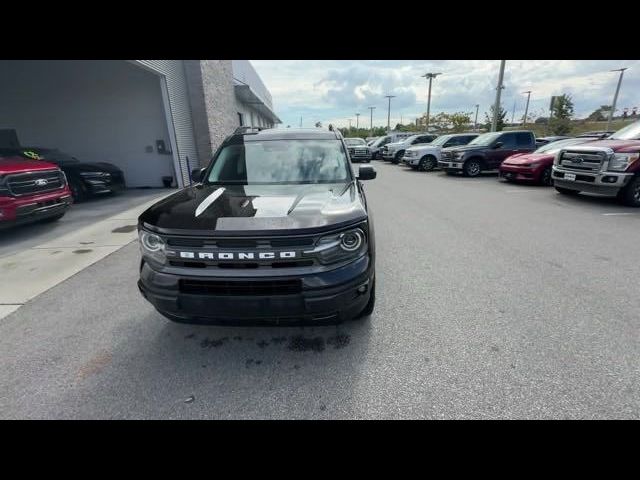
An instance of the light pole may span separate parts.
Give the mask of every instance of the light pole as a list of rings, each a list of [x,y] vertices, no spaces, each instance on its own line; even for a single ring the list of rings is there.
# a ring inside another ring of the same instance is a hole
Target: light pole
[[[391,99],[396,97],[392,95],[388,95],[384,97],[387,98],[388,98],[388,118],[387,133],[389,133],[390,129],[390,111]]]
[[[501,60],[497,90],[496,94],[496,98],[494,106],[494,112],[491,130],[494,133],[497,129],[497,124],[500,106],[500,101],[501,93],[503,86],[502,86],[504,74],[504,70],[506,61],[505,60]]]
[[[373,111],[376,107],[374,106],[372,107],[368,107],[370,110],[370,135],[373,136],[372,131],[373,133],[372,126],[372,121]]]
[[[478,111],[479,113],[479,104],[477,104],[475,105],[476,109],[475,119],[474,126],[474,131],[477,131]]]
[[[435,76],[441,75],[441,73],[427,73],[421,76],[427,79],[428,81],[428,99],[427,108],[426,127],[426,131],[428,132],[430,116],[430,104],[431,96],[432,80],[437,77]]]
[[[349,122],[349,133],[351,130],[351,125],[352,119],[349,118],[348,120]]]
[[[512,117],[511,124],[515,123],[514,122],[515,113],[516,107],[516,100],[514,100],[513,110],[512,113]]]
[[[360,128],[359,127],[359,119],[360,113],[355,113],[356,117],[356,129]]]
[[[523,127],[526,125],[527,119],[528,110],[531,92],[532,91],[527,91],[525,92],[521,92],[524,94],[528,94],[523,121]]]
[[[624,72],[628,67],[612,70],[610,71],[613,72],[619,71],[620,74],[616,90],[614,95],[612,107],[609,114],[607,125],[607,130],[609,130],[610,126],[615,110],[619,92]]]

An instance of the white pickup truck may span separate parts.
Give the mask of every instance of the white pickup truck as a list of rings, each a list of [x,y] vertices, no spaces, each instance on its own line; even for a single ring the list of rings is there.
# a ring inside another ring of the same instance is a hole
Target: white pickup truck
[[[465,145],[480,135],[476,133],[463,133],[461,134],[450,134],[440,136],[428,144],[421,144],[409,147],[404,152],[402,162],[413,169],[418,169],[422,171],[429,171],[434,169],[439,163],[442,148]]]

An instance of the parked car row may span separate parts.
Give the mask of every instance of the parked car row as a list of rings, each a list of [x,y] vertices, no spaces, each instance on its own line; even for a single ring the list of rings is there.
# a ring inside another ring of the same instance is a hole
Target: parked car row
[[[126,185],[123,172],[116,166],[106,162],[92,163],[82,162],[60,150],[34,147],[0,148],[0,228],[45,220],[54,221],[62,217],[71,203],[81,201],[92,195],[116,192],[124,189]]]
[[[395,160],[398,152],[402,151],[401,163],[416,170],[429,171],[438,167],[448,174],[462,174],[468,177],[476,177],[486,170],[498,171],[501,178],[507,181],[533,183],[549,186],[554,185],[557,191],[563,194],[592,193],[616,197],[624,204],[640,208],[640,122],[636,122],[616,132],[590,132],[574,137],[546,137],[537,139],[532,131],[527,130],[443,135],[428,143],[416,142],[418,136],[393,144],[382,157]]]

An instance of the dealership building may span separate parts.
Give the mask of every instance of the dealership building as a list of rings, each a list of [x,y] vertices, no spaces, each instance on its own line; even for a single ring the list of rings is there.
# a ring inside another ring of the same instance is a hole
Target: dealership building
[[[55,148],[87,162],[108,162],[122,168],[129,187],[160,187],[163,177],[172,176],[174,187],[188,185],[190,169],[206,165],[220,143],[240,125],[249,126],[272,127],[281,122],[274,111],[270,93],[250,63],[242,60],[0,60],[0,130],[15,130],[19,144],[26,147]]]

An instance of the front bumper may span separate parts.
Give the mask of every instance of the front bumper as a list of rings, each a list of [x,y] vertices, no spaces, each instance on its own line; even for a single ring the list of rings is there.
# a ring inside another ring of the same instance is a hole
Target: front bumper
[[[90,194],[97,194],[117,192],[124,190],[127,187],[123,178],[102,179],[102,178],[87,177],[87,178],[82,179]]]
[[[371,154],[365,155],[356,155],[354,154],[349,156],[352,162],[359,162],[363,161],[367,162],[371,160],[372,159],[372,155]]]
[[[72,197],[68,189],[46,194],[21,197],[0,197],[0,228],[6,228],[34,222],[53,217],[63,214],[72,203]]]
[[[417,157],[411,157],[403,156],[402,158],[402,162],[407,165],[410,166],[418,166],[420,162],[420,158],[416,156]]]
[[[362,311],[369,300],[374,277],[374,269],[369,256],[365,255],[356,261],[334,270],[312,275],[268,277],[209,277],[169,274],[156,271],[146,261],[142,264],[138,286],[143,296],[161,313],[187,322],[198,323],[252,323],[257,322],[294,323],[333,320],[343,321],[354,317]],[[239,285],[249,289],[255,284],[255,290],[261,290],[267,282],[284,282],[301,285],[298,292],[278,294],[248,294],[243,289],[241,294],[228,294]],[[184,285],[189,281],[204,282],[217,290],[219,285],[228,285],[226,293],[195,293]]]
[[[572,190],[610,196],[615,196],[633,177],[634,173],[614,172],[585,172],[571,170],[554,165],[552,176],[555,186]],[[576,177],[573,180],[567,179],[570,174]]]
[[[542,172],[546,166],[542,165],[533,167],[526,167],[514,165],[506,165],[502,164],[499,168],[499,176],[508,180],[519,181],[538,181]]]
[[[464,165],[464,161],[462,159],[458,160],[454,160],[439,160],[438,163],[438,167],[447,170],[463,170]]]

